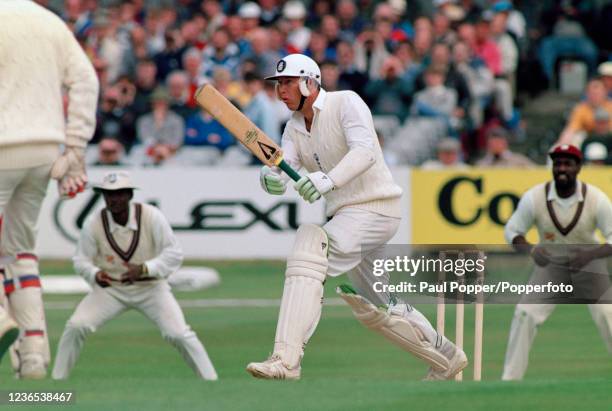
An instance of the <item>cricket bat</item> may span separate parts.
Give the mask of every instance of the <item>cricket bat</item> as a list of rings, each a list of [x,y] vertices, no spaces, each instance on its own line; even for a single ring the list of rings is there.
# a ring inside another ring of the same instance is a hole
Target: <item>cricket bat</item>
[[[301,177],[290,165],[283,160],[283,154],[279,145],[277,144],[241,112],[213,86],[209,84],[205,84],[198,89],[195,94],[196,101],[202,107],[226,128],[234,137],[266,165],[279,167],[282,170],[291,178],[297,182]]]

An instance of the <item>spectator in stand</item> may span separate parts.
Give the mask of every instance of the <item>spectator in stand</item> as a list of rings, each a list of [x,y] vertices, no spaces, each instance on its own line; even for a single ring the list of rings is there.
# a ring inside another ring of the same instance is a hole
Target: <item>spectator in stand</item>
[[[262,26],[267,27],[274,25],[280,18],[281,13],[278,0],[260,0],[259,4],[261,8],[261,12],[260,21]]]
[[[535,165],[530,159],[521,154],[513,152],[508,148],[508,134],[506,130],[500,127],[494,127],[487,132],[487,151],[484,157],[477,162],[476,165],[482,167],[531,167]]]
[[[340,36],[340,28],[338,19],[333,15],[325,15],[322,19],[320,27],[320,31],[325,37],[327,41],[328,47],[335,51],[336,48],[341,39]]]
[[[96,166],[124,166],[123,159],[125,153],[123,145],[115,137],[103,137],[98,144],[98,159],[92,164]]]
[[[405,120],[409,113],[408,109],[412,94],[412,85],[403,80],[403,69],[401,61],[397,57],[389,56],[382,65],[379,79],[372,80],[366,85],[365,94],[371,102],[372,111],[374,115],[395,115],[401,123]]]
[[[357,68],[354,60],[355,56],[354,50],[352,44],[342,41],[338,43],[336,51],[339,71],[338,88],[340,90],[353,90],[363,98],[365,99],[364,89],[368,81],[368,76]]]
[[[165,33],[165,48],[153,58],[157,67],[157,79],[159,83],[165,81],[169,73],[175,70],[182,70],[182,58],[186,50],[183,39],[179,30],[173,29],[168,29]]]
[[[214,32],[209,45],[204,49],[203,54],[204,76],[211,77],[216,68],[223,68],[229,71],[233,79],[237,78],[239,66],[239,51],[237,45],[231,42],[229,33],[225,27],[220,27]]]
[[[340,74],[339,69],[337,63],[333,60],[325,60],[320,64],[322,84],[321,85],[324,90],[328,91],[339,91],[339,78]]]
[[[359,14],[356,6],[354,0],[341,0],[336,3],[336,15],[338,20],[342,38],[351,42],[355,40],[360,32],[364,29],[365,23]]]
[[[425,88],[415,94],[411,110],[412,115],[422,117],[429,117],[443,120],[447,125],[449,132],[453,132],[456,127],[458,114],[460,114],[458,103],[458,94],[456,90],[445,86],[447,71],[447,67],[443,66],[430,65],[424,73]]]
[[[150,158],[153,164],[160,165],[174,155],[183,143],[185,132],[185,125],[184,121],[180,116],[169,109],[169,97],[168,92],[159,86],[151,95],[152,111],[137,119],[137,130],[138,138],[142,143],[146,149],[146,153]]]
[[[282,56],[277,52],[270,50],[270,36],[267,29],[262,28],[258,28],[251,31],[248,36],[250,43],[250,52],[242,55],[243,64],[246,59],[255,62],[257,73],[270,73],[275,71],[276,64]]]
[[[431,50],[430,66],[445,70],[444,79],[444,86],[455,91],[456,99],[453,104],[457,105],[453,116],[459,119],[465,119],[471,107],[472,101],[468,84],[466,79],[456,68],[451,58],[451,52],[447,44],[443,43],[436,43]],[[416,91],[423,90],[426,86],[425,71],[416,77],[415,83]]]
[[[122,56],[120,68],[120,74],[125,75],[134,76],[138,62],[145,59],[149,59],[153,53],[149,49],[147,39],[147,33],[143,27],[137,25],[132,28],[130,35],[130,42],[129,47],[126,48]]]
[[[472,55],[472,51],[464,41],[458,41],[453,48],[453,59],[454,65],[459,73],[461,73],[466,80],[470,92],[472,104],[469,110],[471,121],[475,127],[480,127],[484,119],[484,109],[490,103],[494,90],[495,80],[493,75],[484,62],[479,58]]]
[[[287,40],[287,34],[282,28],[283,24],[277,24],[279,25],[269,27],[268,30],[270,45],[270,50],[275,53],[277,53],[282,56],[284,56],[292,53],[288,45]]]
[[[415,33],[414,38],[415,60],[417,63],[424,64],[429,54],[434,41],[433,26],[431,20],[427,17],[423,16],[416,19],[414,25]]]
[[[477,23],[478,30],[474,24],[466,22],[462,23],[458,29],[458,34],[460,39],[470,46],[476,56],[483,60],[491,72],[496,76],[501,72],[501,56],[496,44],[490,38],[490,32],[488,18],[487,16],[482,16]]]
[[[110,87],[103,91],[103,97],[99,106],[97,118],[96,129],[92,143],[99,143],[104,137],[111,137],[118,140],[122,144],[126,151],[129,151],[135,142],[136,136],[136,131],[134,125],[136,117],[133,112],[122,97],[122,93],[127,93],[118,85]]]
[[[247,37],[251,31],[258,28],[260,20],[261,14],[261,10],[260,6],[256,3],[252,1],[249,1],[244,3],[239,7],[238,11],[238,15],[242,21],[242,27],[244,32]]]
[[[461,147],[459,141],[454,138],[442,138],[436,146],[436,152],[437,158],[435,159],[428,160],[421,165],[421,168],[427,170],[438,170],[452,168],[465,168],[468,166],[461,159]]]
[[[452,30],[451,26],[451,22],[449,18],[445,13],[441,12],[434,13],[433,22],[433,29],[436,43],[443,43],[452,48],[458,39],[456,32]]]
[[[607,91],[608,98],[612,100],[612,61],[606,61],[608,62],[601,63],[598,68],[598,73]]]
[[[205,38],[211,38],[214,33],[225,24],[226,20],[226,16],[223,12],[222,6],[218,0],[205,0],[201,3],[201,7],[207,21],[207,25],[205,33]]]
[[[198,24],[195,19],[191,19],[183,22],[180,27],[180,34],[182,38],[185,50],[194,47],[199,49],[203,49],[205,45],[203,38],[202,32]]]
[[[385,46],[384,38],[377,31],[370,29],[366,29],[358,36],[355,45],[355,63],[359,71],[366,73],[371,80],[375,80],[381,78],[382,69],[383,63],[387,60],[390,55]]]
[[[593,10],[594,4],[591,2],[578,0],[554,1],[551,8],[542,14],[540,27],[544,28],[544,37],[540,42],[538,54],[544,71],[550,82],[554,77],[555,65],[559,58],[571,56],[581,59],[587,64],[590,74],[595,73],[598,56],[598,49],[591,39],[587,35],[586,28],[593,24]]]
[[[184,142],[184,146],[209,146],[217,148],[220,152],[224,152],[227,148],[235,145],[235,139],[225,128],[207,112],[202,109],[197,113],[188,118],[186,122]]]
[[[169,74],[166,80],[166,84],[169,96],[170,110],[178,114],[185,120],[193,114],[197,113],[198,109],[195,107],[189,105],[190,96],[189,81],[188,75],[183,71],[176,70]]]
[[[588,82],[586,92],[586,101],[581,102],[576,105],[571,114],[567,124],[561,134],[557,144],[571,144],[575,143],[577,138],[580,138],[580,134],[584,135],[593,132],[596,124],[595,115],[598,109],[600,109],[608,113],[609,117],[608,124],[612,121],[612,100],[608,98],[606,89],[601,79],[594,79]]]
[[[336,56],[335,49],[331,48],[328,44],[327,39],[322,33],[315,31],[311,33],[310,42],[308,47],[303,54],[312,58],[316,62],[320,65],[323,61],[328,60],[335,60]]]
[[[423,72],[423,66],[415,61],[415,51],[412,44],[409,40],[403,40],[396,44],[392,54],[397,57],[402,63],[404,74],[404,80],[414,85],[418,76]]]
[[[600,107],[595,110],[594,119],[594,125],[593,129],[586,137],[582,144],[581,149],[586,150],[586,147],[594,143],[601,144],[610,152],[612,153],[612,120],[611,122],[612,115],[602,107]]]
[[[251,97],[250,103],[243,110],[244,114],[258,127],[271,138],[278,143],[280,143],[280,121],[274,110],[274,105],[264,90],[264,80],[256,73],[250,72],[245,74],[244,79],[246,90]]]
[[[230,36],[230,42],[236,45],[238,49],[238,53],[241,58],[246,54],[251,53],[251,44],[245,36],[245,32],[243,28],[243,21],[239,16],[231,15],[226,18],[226,22],[224,26],[227,30]]]
[[[221,68],[216,68],[213,74],[212,82],[216,89],[227,98],[233,101],[241,108],[246,106],[250,102],[250,97],[248,93],[244,91],[241,82],[233,80],[228,70]]]
[[[191,48],[184,53],[183,58],[183,67],[188,79],[189,89],[189,98],[187,102],[188,106],[193,108],[198,106],[195,100],[195,92],[199,86],[208,81],[207,77],[203,75],[202,62],[202,52],[196,48]]]
[[[106,68],[106,75],[105,82],[101,80],[101,87],[104,87],[106,83],[110,84],[114,83],[121,73],[121,66],[124,53],[124,47],[119,40],[117,36],[118,21],[112,18],[110,11],[97,13],[95,17],[93,27],[91,31],[87,42],[94,54],[94,58],[93,62],[95,67],[97,61]]]
[[[307,12],[304,4],[300,1],[294,0],[290,0],[283,6],[283,17],[288,23],[289,28],[287,36],[287,42],[290,48],[290,52],[295,53],[299,53],[306,49],[310,41],[311,30],[305,26],[305,21]]]
[[[146,59],[138,62],[136,69],[136,77],[135,82],[136,90],[133,103],[132,108],[136,116],[140,116],[150,111],[150,97],[157,84],[156,77],[157,69],[155,64],[152,60]]]
[[[464,20],[474,22],[479,19],[483,11],[482,7],[473,0],[462,0],[458,3],[464,13]]]
[[[500,76],[514,83],[514,77],[518,64],[519,52],[516,42],[508,32],[507,26],[508,18],[508,13],[497,13],[493,15],[490,28],[491,37],[499,49],[501,56],[501,67]]]
[[[319,27],[324,16],[329,15],[333,13],[333,9],[332,5],[333,1],[329,0],[312,0],[309,5],[309,13],[306,20],[306,26],[313,28]]]

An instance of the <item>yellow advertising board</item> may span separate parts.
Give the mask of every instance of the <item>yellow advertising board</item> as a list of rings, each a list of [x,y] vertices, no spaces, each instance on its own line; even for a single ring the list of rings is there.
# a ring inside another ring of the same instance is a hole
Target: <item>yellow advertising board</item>
[[[412,170],[411,176],[412,202],[412,242],[417,244],[505,244],[503,233],[504,225],[510,217],[523,193],[535,185],[552,179],[551,169],[543,168],[532,169],[499,169],[471,168],[451,171],[443,170],[438,171]],[[605,167],[585,167],[579,175],[580,180],[595,185],[610,196],[612,192],[612,168]],[[533,228],[527,237],[531,241],[537,241],[537,234]]]

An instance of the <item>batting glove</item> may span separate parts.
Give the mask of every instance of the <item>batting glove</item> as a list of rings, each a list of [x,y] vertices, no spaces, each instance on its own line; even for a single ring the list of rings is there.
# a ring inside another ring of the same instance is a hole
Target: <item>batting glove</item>
[[[285,182],[278,173],[268,166],[262,166],[260,173],[260,182],[263,190],[270,194],[277,195],[281,195],[285,193],[286,189],[286,184]]]
[[[321,196],[326,194],[335,188],[333,182],[325,173],[318,171],[304,176],[294,184],[294,187],[305,201],[312,203],[321,198]]]
[[[71,198],[75,197],[77,193],[83,192],[88,181],[85,168],[84,153],[84,149],[79,147],[70,146],[66,146],[64,152],[54,163],[51,169],[51,178],[58,180],[59,193],[64,198],[68,197]]]

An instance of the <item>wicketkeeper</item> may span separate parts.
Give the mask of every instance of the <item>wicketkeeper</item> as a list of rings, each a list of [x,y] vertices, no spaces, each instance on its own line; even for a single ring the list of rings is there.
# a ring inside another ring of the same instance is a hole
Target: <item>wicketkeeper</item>
[[[293,186],[305,200],[311,203],[325,197],[329,222],[322,226],[306,224],[298,228],[293,249],[287,260],[286,277],[272,355],[266,361],[247,365],[247,371],[256,377],[270,379],[300,379],[303,349],[317,326],[321,313],[324,282],[327,276],[337,276],[345,272],[360,295],[339,291],[361,322],[431,365],[427,379],[449,379],[467,366],[467,359],[463,351],[437,332],[420,312],[407,304],[390,304],[389,295],[372,291],[372,282],[389,280],[372,276],[372,263],[385,244],[392,238],[399,226],[401,214],[400,203],[401,189],[394,181],[384,161],[369,109],[360,97],[352,91],[327,92],[321,88],[321,72],[316,63],[305,55],[291,54],[278,62],[275,75],[266,79],[276,80],[278,97],[294,112],[285,129],[282,139],[284,158],[294,169],[305,168],[308,173]],[[269,194],[280,195],[285,192],[288,178],[277,169],[264,166],[261,171],[261,185]],[[378,310],[378,305],[387,305],[389,310]]]

